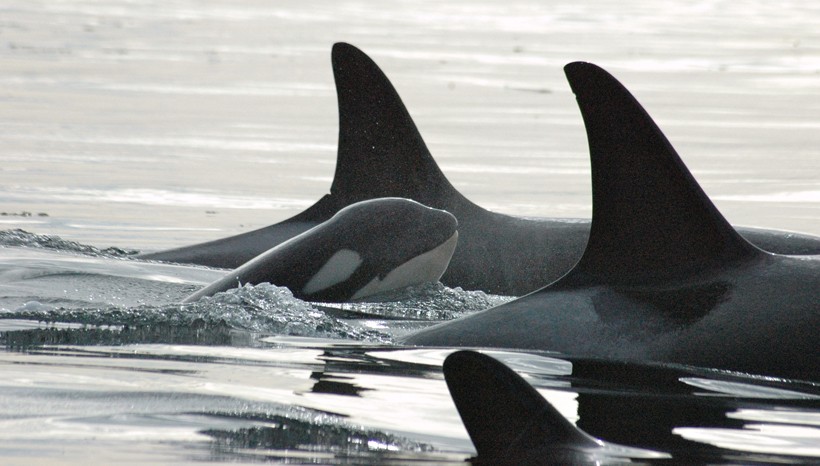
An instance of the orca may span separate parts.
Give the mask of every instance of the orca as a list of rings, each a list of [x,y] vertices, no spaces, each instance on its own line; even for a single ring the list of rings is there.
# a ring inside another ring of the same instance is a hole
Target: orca
[[[339,110],[339,133],[336,169],[330,192],[304,211],[282,222],[250,232],[195,245],[140,255],[142,259],[195,264],[225,268],[234,268],[272,247],[328,219],[341,208],[362,200],[384,197],[410,198],[430,207],[446,210],[458,218],[461,241],[442,280],[445,285],[503,295],[521,296],[555,280],[571,269],[581,256],[589,234],[589,219],[557,218],[524,218],[491,212],[473,203],[453,187],[437,165],[397,92],[382,71],[368,56],[352,45],[337,42],[333,47],[332,60]],[[744,228],[740,232],[766,250],[796,254],[820,254],[820,238],[808,235],[750,228]]]
[[[458,242],[457,219],[446,211],[430,208],[412,200],[400,198],[381,198],[359,202],[343,208],[328,220],[272,248],[188,297],[183,302],[195,302],[204,297],[245,284],[257,284],[265,282],[289,288],[295,297],[305,300],[327,302],[358,300],[409,286],[438,281],[447,267]]]
[[[405,344],[518,348],[559,351],[568,355],[675,363],[811,381],[820,381],[820,356],[817,333],[820,323],[820,256],[788,256],[764,252],[739,235],[707,197],[656,124],[636,100],[614,77],[593,64],[577,62],[566,66],[565,71],[585,122],[592,165],[593,216],[589,241],[580,260],[571,271],[552,284],[508,303],[408,335]]]
[[[443,364],[444,377],[454,403],[477,453],[470,464],[515,465],[587,464],[593,465],[630,463],[629,459],[669,459],[669,454],[603,442],[591,436],[571,423],[518,374],[494,358],[475,351],[462,350],[449,354]]]

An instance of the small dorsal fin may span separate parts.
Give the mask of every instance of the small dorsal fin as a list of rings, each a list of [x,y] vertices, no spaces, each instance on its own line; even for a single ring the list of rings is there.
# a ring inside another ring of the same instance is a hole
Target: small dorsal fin
[[[332,62],[338,97],[339,125],[338,157],[331,194],[350,202],[379,197],[407,197],[432,207],[444,208],[443,202],[453,197],[462,197],[448,181],[435,162],[396,90],[378,66],[365,54],[351,44],[335,43],[332,50]]]
[[[594,277],[594,281],[614,284],[643,283],[685,276],[715,265],[753,257],[761,252],[741,237],[718,211],[685,166],[670,143],[651,118],[628,90],[606,71],[590,63],[576,62],[565,66],[565,72],[579,105],[587,131],[592,171],[593,214],[590,237],[583,257],[567,278]]]
[[[459,351],[449,355],[444,362],[443,369],[448,388],[464,424],[480,458],[502,458],[536,448],[597,448],[601,445],[594,439],[576,427],[565,418],[528,383],[512,370],[493,358],[474,351]]]

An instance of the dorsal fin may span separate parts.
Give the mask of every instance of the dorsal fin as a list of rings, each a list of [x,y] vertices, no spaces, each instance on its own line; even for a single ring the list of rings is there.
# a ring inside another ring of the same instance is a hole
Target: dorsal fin
[[[567,278],[587,280],[612,284],[646,283],[683,277],[708,267],[752,257],[762,253],[741,237],[721,215],[685,166],[669,142],[651,118],[628,90],[606,71],[590,63],[576,62],[565,66],[565,72],[579,105],[587,131],[592,171],[593,215],[589,241],[582,258]]]
[[[378,66],[365,54],[351,44],[335,43],[332,50],[332,62],[337,91],[339,114],[339,134],[337,163],[331,194],[350,202],[379,197],[407,197],[435,208],[446,208],[445,203],[453,197],[462,198],[446,178],[435,162],[396,90]]]
[[[512,370],[493,358],[473,351],[459,351],[449,355],[442,366],[447,385],[461,418],[478,453],[478,458],[487,457],[503,458],[536,448],[595,448],[601,446],[597,441],[570,423],[528,383]]]

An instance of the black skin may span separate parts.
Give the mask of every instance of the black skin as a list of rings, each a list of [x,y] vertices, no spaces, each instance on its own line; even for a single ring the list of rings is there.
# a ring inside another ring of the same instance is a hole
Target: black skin
[[[186,298],[185,302],[193,302],[210,295],[246,284],[270,283],[288,288],[298,299],[325,302],[344,302],[352,299],[358,291],[375,279],[383,280],[391,271],[411,260],[442,245],[456,233],[457,222],[454,216],[444,211],[427,207],[411,200],[400,198],[386,198],[360,202],[343,209],[329,220],[306,232],[261,254],[218,280]],[[305,287],[334,255],[343,249],[359,256],[361,263],[350,274],[331,286],[310,290]],[[447,265],[445,261],[437,273],[443,272]],[[431,267],[436,267],[436,262],[429,262]],[[407,285],[421,284],[421,280]]]
[[[565,67],[587,127],[592,165],[593,209],[591,237],[581,259],[570,272],[554,283],[509,303],[420,331],[403,342],[418,345],[521,348],[558,351],[569,355],[678,363],[811,381],[820,381],[820,358],[815,331],[820,327],[820,256],[791,256],[771,254],[750,244],[724,219],[699,186],[658,127],[629,92],[617,80],[596,65],[576,62]]]
[[[401,197],[415,200],[425,205],[451,212],[459,221],[459,245],[447,271],[441,280],[445,285],[503,295],[520,296],[555,281],[569,271],[581,257],[590,234],[589,219],[523,218],[490,212],[467,199],[450,184],[432,157],[399,95],[381,70],[368,56],[349,44],[339,43],[333,46],[332,59],[339,104],[339,141],[336,170],[331,192],[305,211],[279,223],[243,234],[185,247],[140,255],[145,259],[197,264],[225,268],[235,268],[272,247],[327,220],[343,207],[362,200],[385,197]],[[820,238],[788,232],[748,228],[737,228],[741,235],[764,250],[784,254],[820,254]]]

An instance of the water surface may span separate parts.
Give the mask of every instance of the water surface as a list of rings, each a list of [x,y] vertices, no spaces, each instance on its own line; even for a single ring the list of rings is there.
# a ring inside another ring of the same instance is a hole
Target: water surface
[[[274,223],[302,210],[328,191],[335,164],[337,114],[329,54],[334,41],[350,41],[372,56],[395,84],[445,174],[467,197],[492,210],[524,216],[588,217],[591,213],[587,149],[581,119],[560,67],[573,60],[589,60],[607,68],[627,85],[655,118],[721,211],[732,223],[820,234],[820,160],[817,156],[820,103],[820,7],[807,2],[506,1],[365,3],[280,1],[11,1],[0,5],[0,214],[0,341],[0,457],[11,463],[120,463],[153,464],[262,462],[352,464],[460,464],[474,453],[442,380],[440,364],[451,350],[403,348],[392,343],[397,334],[499,303],[507,298],[436,287],[389,303],[328,310],[295,300],[284,290],[262,285],[228,293],[206,303],[183,307],[177,302],[222,271],[129,261],[128,251],[162,249],[221,237]],[[495,352],[583,429],[603,439],[690,461],[717,463],[806,463],[820,458],[820,389],[814,384],[696,368],[571,359],[556,354]]]

